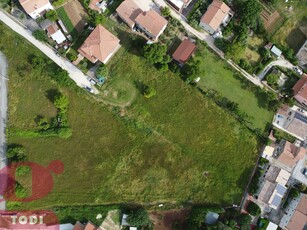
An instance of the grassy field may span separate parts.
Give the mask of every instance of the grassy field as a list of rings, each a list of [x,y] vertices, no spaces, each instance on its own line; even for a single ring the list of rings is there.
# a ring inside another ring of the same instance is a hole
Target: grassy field
[[[223,61],[203,46],[198,46],[198,50],[196,56],[196,58],[200,61],[202,74],[201,79],[198,84],[199,86],[205,88],[203,89],[210,88],[216,90],[224,96],[233,101],[239,104],[239,109],[244,112],[249,116],[254,118],[252,121],[256,128],[260,128],[263,132],[267,124],[270,123],[273,116],[273,112],[271,112],[261,106],[261,102],[263,101],[263,98],[258,97],[255,93],[250,90],[249,85],[252,84],[243,79],[242,79],[234,74],[233,70],[229,69]]]
[[[64,8],[65,7],[60,7],[62,8],[58,8],[57,11],[58,15],[63,22],[68,31],[73,37],[77,37],[78,36],[78,32],[75,29],[73,25]]]
[[[251,37],[249,36],[247,40],[247,47],[245,51],[245,56],[246,60],[248,60],[251,65],[254,66],[258,63],[260,56],[258,52],[259,46],[260,48],[263,44],[263,40],[255,35]]]
[[[307,14],[306,16],[307,8],[307,1],[290,1],[286,4],[285,1],[276,1],[276,4],[274,5],[278,11],[285,15],[287,19],[285,23],[277,30],[272,39],[283,45],[288,46],[293,49],[296,53],[302,45],[306,39],[305,35],[299,30],[299,26],[307,26]]]
[[[238,203],[256,158],[258,144],[254,136],[244,128],[226,112],[204,97],[193,87],[184,83],[181,79],[169,72],[161,73],[151,66],[145,63],[135,50],[122,48],[109,64],[111,78],[109,87],[122,88],[115,81],[125,81],[136,89],[136,97],[130,107],[122,109],[98,102],[82,90],[62,87],[51,81],[47,71],[35,72],[29,61],[30,56],[43,54],[0,23],[0,48],[9,60],[9,128],[28,129],[37,127],[34,121],[37,115],[52,117],[56,114],[55,108],[48,98],[48,91],[59,90],[69,98],[70,104],[68,114],[69,123],[73,131],[73,136],[67,140],[56,138],[25,138],[8,136],[8,142],[22,145],[26,148],[29,160],[46,166],[55,159],[60,159],[65,164],[65,172],[60,175],[54,175],[54,190],[46,197],[37,201],[22,204],[21,208],[46,208],[56,206],[82,204],[105,204],[125,202],[145,203],[143,202],[191,201],[212,204],[227,204]],[[157,95],[149,99],[144,98],[138,91],[136,85],[141,82],[156,88]],[[15,52],[15,43],[19,44],[19,53]]]

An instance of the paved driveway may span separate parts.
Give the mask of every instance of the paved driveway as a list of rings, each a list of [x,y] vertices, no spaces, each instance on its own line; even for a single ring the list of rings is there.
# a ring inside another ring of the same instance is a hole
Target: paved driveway
[[[295,66],[294,65],[290,63],[290,62],[285,59],[278,59],[280,60],[273,61],[267,65],[264,69],[258,76],[258,77],[261,81],[273,66],[279,66],[284,67],[290,69],[291,69]]]
[[[6,156],[6,135],[5,137],[6,132],[7,112],[7,80],[8,82],[7,75],[7,62],[5,57],[0,51],[0,169],[1,169],[5,167],[7,163]],[[5,210],[5,202],[0,202],[0,210]],[[0,181],[1,184],[6,183],[6,181]],[[0,198],[2,198],[1,195]]]

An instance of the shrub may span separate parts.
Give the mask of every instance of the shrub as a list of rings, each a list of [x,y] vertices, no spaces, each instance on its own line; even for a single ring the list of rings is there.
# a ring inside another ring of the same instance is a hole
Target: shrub
[[[167,18],[170,17],[171,12],[169,8],[166,6],[165,7],[161,7],[161,15]]]
[[[146,98],[150,98],[156,95],[156,91],[153,87],[147,86],[144,90],[144,95]]]
[[[24,165],[23,166],[19,166],[16,170],[16,175],[19,176],[25,175],[29,173],[31,170],[32,169],[28,166]]]
[[[261,214],[261,210],[259,206],[253,202],[250,202],[248,205],[247,210],[251,215],[256,216],[260,215]]]
[[[129,214],[127,218],[127,222],[132,226],[139,227],[148,226],[152,225],[151,221],[150,221],[148,213],[144,208],[140,208],[140,209],[133,211]]]
[[[49,10],[45,15],[45,17],[51,21],[56,21],[58,18],[57,12],[54,10]]]
[[[26,161],[27,159],[24,147],[19,145],[15,145],[13,146],[9,146],[8,150],[7,151],[7,158],[9,162],[15,162]]]
[[[47,34],[46,34],[44,30],[39,29],[34,31],[33,31],[32,35],[38,40],[43,42],[47,42],[48,40]]]
[[[100,65],[96,72],[97,75],[104,76],[104,77],[108,76],[109,72],[107,66],[103,64],[101,65]]]

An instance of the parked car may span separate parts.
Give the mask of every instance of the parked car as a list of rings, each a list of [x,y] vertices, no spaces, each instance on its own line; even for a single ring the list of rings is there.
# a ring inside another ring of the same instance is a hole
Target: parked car
[[[84,89],[91,93],[95,93],[94,92],[93,88],[86,86],[84,86]]]
[[[293,69],[295,72],[301,75],[303,74],[303,72],[299,67],[295,66],[294,65]]]
[[[89,81],[92,85],[96,85],[97,82],[93,79],[91,78],[90,77]]]

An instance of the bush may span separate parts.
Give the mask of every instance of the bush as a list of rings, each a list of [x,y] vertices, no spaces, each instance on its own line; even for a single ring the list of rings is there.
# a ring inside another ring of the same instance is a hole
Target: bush
[[[24,146],[19,145],[15,145],[13,146],[9,146],[7,152],[7,158],[10,163],[15,162],[26,161],[27,159]]]
[[[150,98],[156,95],[156,91],[153,87],[147,86],[144,90],[144,94],[145,98]]]
[[[148,212],[143,208],[140,208],[140,209],[130,212],[127,218],[127,222],[132,226],[138,227],[151,226],[152,224],[149,218]]]
[[[256,204],[252,202],[251,201],[248,205],[247,209],[248,213],[249,213],[254,216],[257,216],[261,214],[261,210],[259,206]]]
[[[278,86],[278,81],[279,77],[275,74],[271,74],[273,73],[270,74],[266,76],[266,80],[269,86],[271,86],[273,88],[277,88]]]
[[[101,65],[100,65],[96,72],[96,74],[104,77],[108,76],[109,72],[107,66],[103,64]]]
[[[48,37],[44,30],[39,29],[34,31],[33,31],[32,35],[38,40],[43,42],[47,42],[48,41]]]
[[[49,10],[45,15],[45,17],[51,21],[56,21],[58,18],[57,12],[54,10]]]
[[[19,176],[25,175],[29,173],[31,170],[32,169],[28,166],[24,165],[25,166],[19,166],[16,170],[16,175]]]
[[[165,7],[161,7],[161,14],[162,16],[167,18],[170,17],[171,12],[169,8],[167,6]]]

